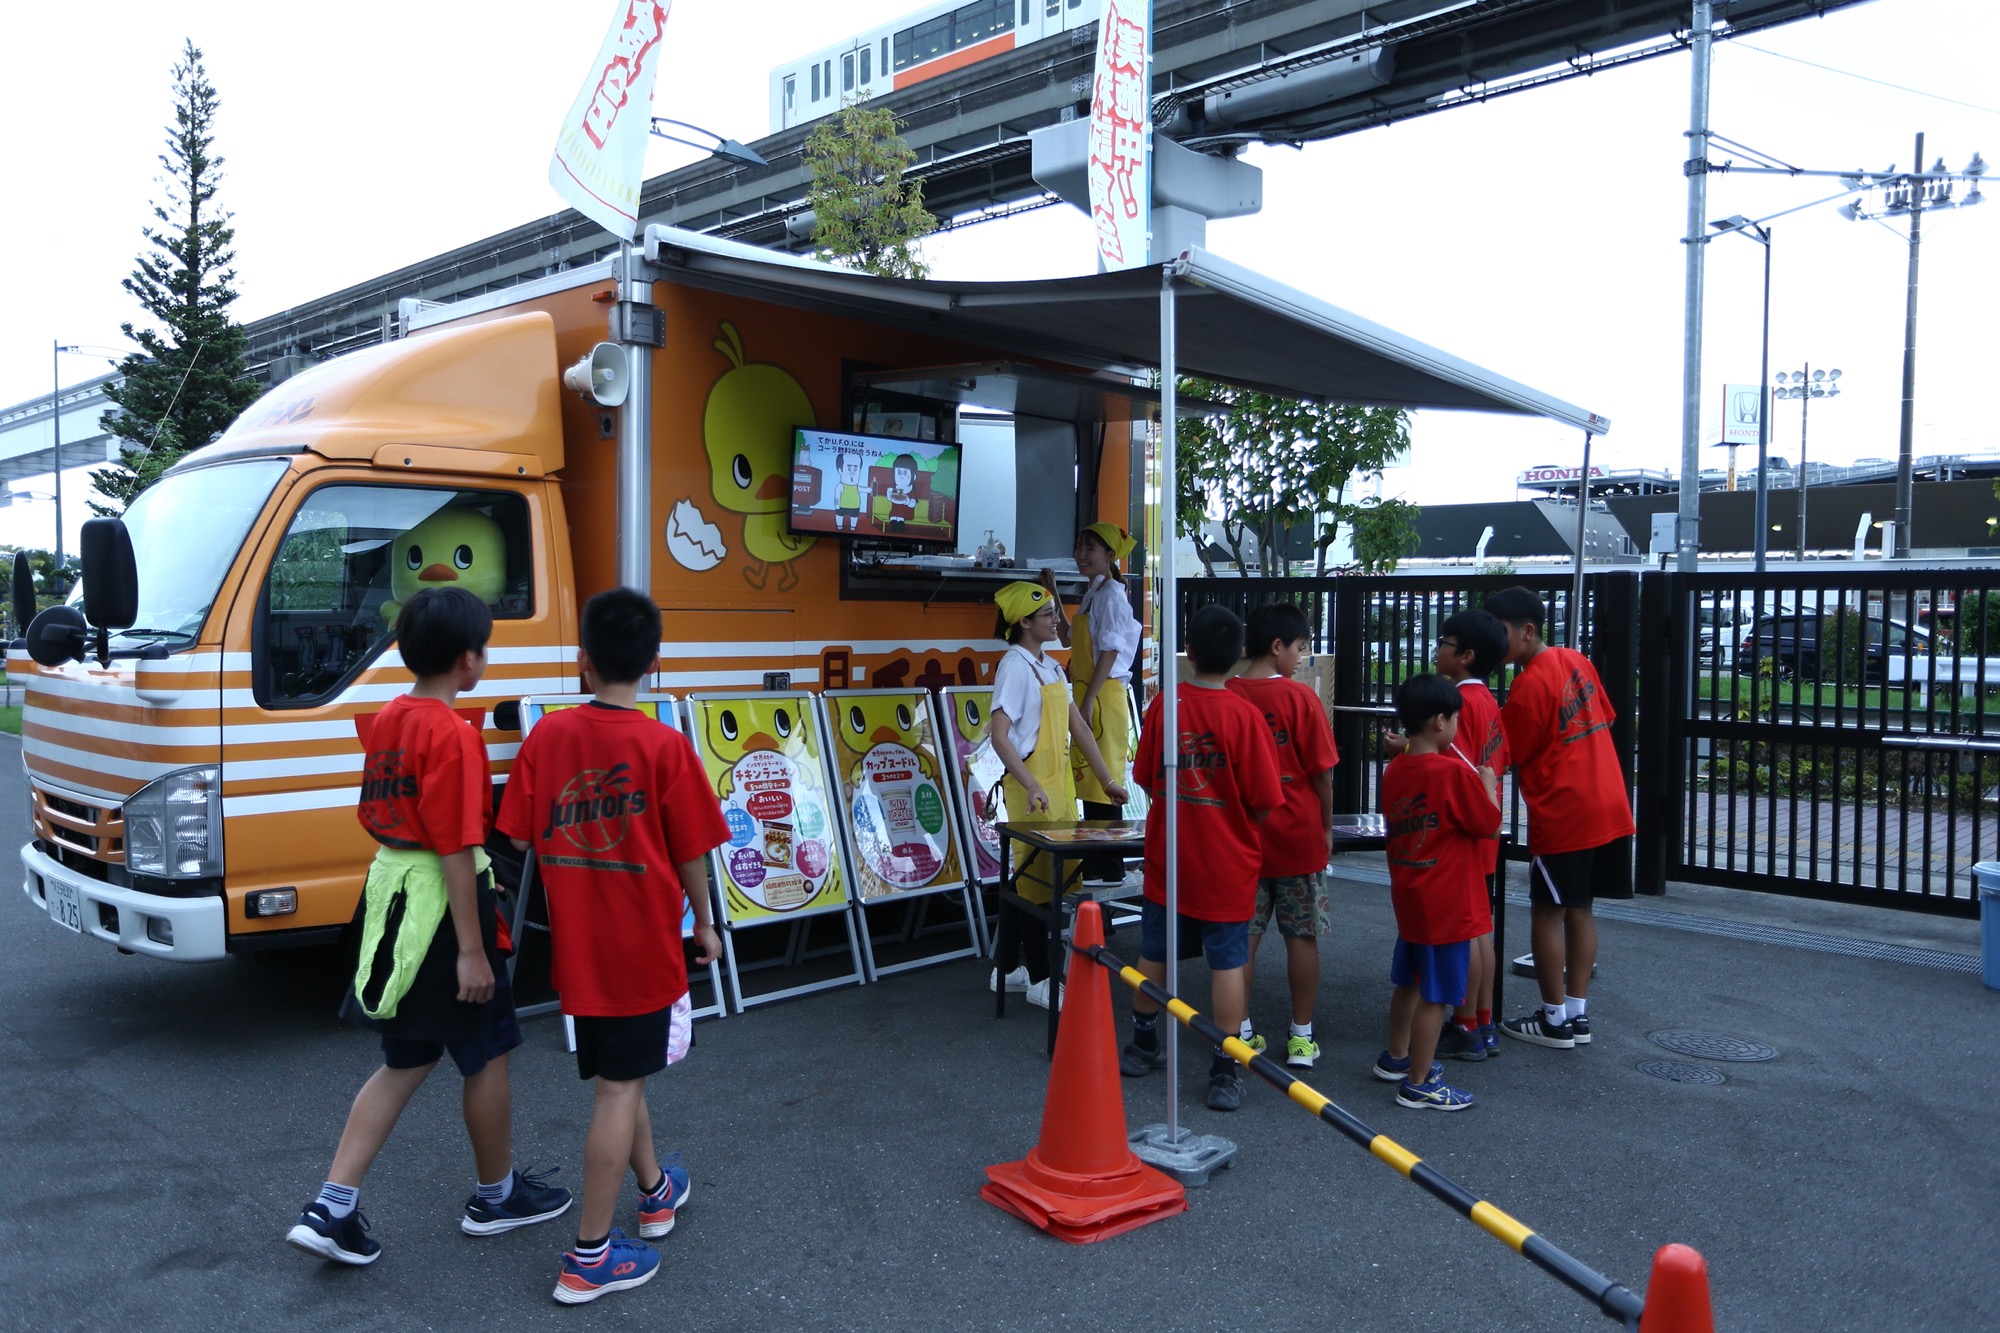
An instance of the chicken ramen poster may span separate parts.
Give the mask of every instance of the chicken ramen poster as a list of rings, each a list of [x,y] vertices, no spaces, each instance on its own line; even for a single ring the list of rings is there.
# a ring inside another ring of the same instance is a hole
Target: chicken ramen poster
[[[825,770],[826,749],[816,721],[812,695],[804,693],[757,693],[740,695],[695,695],[686,700],[690,729],[707,777],[720,802],[730,837],[714,854],[728,920],[733,926],[843,910],[848,900],[847,880]]]
[[[918,690],[848,690],[824,692],[832,751],[853,858],[856,889],[863,902],[962,887],[965,877],[926,691]]]
[[[990,883],[998,880],[1001,870],[1001,844],[996,824],[1005,818],[1003,809],[987,809],[986,802],[1005,770],[991,744],[989,721],[992,693],[991,686],[947,687],[939,696],[940,709],[950,722],[944,736],[952,748],[958,789],[962,795],[968,842],[979,879]]]

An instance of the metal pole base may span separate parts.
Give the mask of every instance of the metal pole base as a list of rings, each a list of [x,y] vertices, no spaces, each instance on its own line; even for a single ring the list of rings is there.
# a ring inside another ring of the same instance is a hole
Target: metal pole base
[[[1515,975],[1532,978],[1536,975],[1533,953],[1528,953],[1513,959],[1512,970]],[[1593,979],[1598,975],[1598,966],[1594,963],[1590,973]]]
[[[1193,1188],[1208,1185],[1211,1173],[1231,1165],[1238,1150],[1234,1142],[1215,1135],[1198,1135],[1186,1129],[1178,1130],[1178,1137],[1170,1137],[1166,1124],[1150,1124],[1130,1133],[1128,1139],[1134,1153],[1143,1162],[1174,1178],[1186,1187]]]

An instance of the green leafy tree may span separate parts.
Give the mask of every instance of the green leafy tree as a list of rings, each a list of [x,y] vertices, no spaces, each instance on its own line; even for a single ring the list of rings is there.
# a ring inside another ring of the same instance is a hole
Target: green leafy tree
[[[146,245],[123,284],[151,318],[148,327],[125,323],[121,331],[139,347],[119,365],[123,379],[104,390],[119,410],[105,417],[106,428],[121,440],[120,465],[91,473],[96,491],[112,503],[90,505],[100,515],[117,514],[180,456],[216,438],[262,390],[245,373],[246,334],[228,315],[236,294],[231,214],[215,204],[224,159],[212,153],[219,99],[206,74],[201,51],[188,41],[173,68],[175,110],[159,181],[166,202],[154,201],[155,225],[143,228]]]
[[[900,124],[891,110],[856,101],[818,123],[805,140],[803,155],[809,178],[807,203],[816,218],[813,240],[823,258],[886,277],[927,278],[929,270],[914,246],[937,227],[936,219],[924,207],[921,181],[905,178],[917,155],[899,135]]]
[[[1310,535],[1316,575],[1326,574],[1329,552],[1349,524],[1359,568],[1370,571],[1390,569],[1414,549],[1416,507],[1404,501],[1358,500],[1350,495],[1355,481],[1377,474],[1409,449],[1408,414],[1398,409],[1357,407],[1296,400],[1204,380],[1182,379],[1179,394],[1215,404],[1219,411],[1181,422],[1177,436],[1177,513],[1183,531],[1197,532],[1204,521],[1218,521],[1224,545],[1246,575],[1246,554],[1254,542],[1266,574],[1291,575],[1293,535],[1302,529]],[[1205,570],[1213,577],[1215,570],[1206,546],[1201,547]]]
[[[38,609],[59,603],[68,596],[79,572],[79,562],[74,555],[67,556],[59,569],[52,551],[28,548],[27,552]],[[0,546],[0,638],[11,639],[25,632],[26,626],[14,623],[12,604],[12,575],[16,548]]]

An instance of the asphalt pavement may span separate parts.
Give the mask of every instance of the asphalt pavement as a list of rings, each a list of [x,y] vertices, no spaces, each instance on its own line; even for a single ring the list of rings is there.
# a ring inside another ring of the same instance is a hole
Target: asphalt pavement
[[[365,1270],[320,1263],[282,1237],[322,1178],[353,1092],[378,1063],[374,1040],[333,1017],[341,979],[323,956],[183,966],[124,956],[58,928],[20,897],[14,851],[28,833],[18,741],[0,736],[0,835],[9,889],[0,899],[0,1328],[536,1329],[638,1321],[676,1329],[1581,1329],[1614,1327],[1584,1300],[1254,1079],[1242,1111],[1222,1116],[1200,1105],[1206,1056],[1183,1040],[1181,1120],[1239,1144],[1237,1164],[1191,1195],[1189,1213],[1090,1247],[1059,1243],[978,1198],[983,1166],[1024,1156],[1043,1120],[1043,1013],[1019,1004],[996,1023],[983,965],[964,961],[698,1023],[696,1050],[650,1088],[654,1126],[691,1169],[694,1190],[652,1285],[570,1309],[549,1298],[572,1218],[484,1240],[456,1228],[473,1176],[448,1067],[418,1095],[365,1186],[361,1205],[385,1251]],[[1654,1249],[1681,1240],[1706,1255],[1721,1329],[2000,1329],[2000,997],[1968,970],[1799,947],[1799,942],[1881,940],[1950,964],[1978,951],[1978,925],[1681,886],[1603,921],[1592,1047],[1562,1053],[1505,1042],[1502,1059],[1450,1070],[1481,1104],[1456,1116],[1401,1110],[1367,1069],[1383,1040],[1393,922],[1378,866],[1362,859],[1336,887],[1317,1029],[1325,1054],[1309,1083],[1597,1270],[1642,1291]],[[513,1064],[516,1160],[577,1187],[590,1101],[553,1018],[530,1020]],[[1274,943],[1264,950],[1253,1008],[1262,1030],[1283,1033],[1283,969]],[[1162,1119],[1167,1086],[1160,1074],[1123,1084],[1131,1126]],[[1711,1052],[1775,1054],[1752,1063],[1675,1054],[1649,1034],[1695,1032]],[[1673,1082],[1640,1069],[1661,1060],[1723,1082]],[[1510,979],[1510,1013],[1531,1000],[1532,983]],[[1190,967],[1189,1001],[1206,1004],[1206,982]],[[1525,942],[1527,911],[1515,907],[1509,929]]]

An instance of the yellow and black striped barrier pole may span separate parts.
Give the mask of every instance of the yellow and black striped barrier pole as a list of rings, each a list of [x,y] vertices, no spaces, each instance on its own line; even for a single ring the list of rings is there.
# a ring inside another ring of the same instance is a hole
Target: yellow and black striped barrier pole
[[[1221,1048],[1230,1057],[1463,1216],[1596,1305],[1600,1312],[1635,1329],[1644,1304],[1637,1294],[1590,1268],[1510,1215],[1476,1196],[1387,1136],[1378,1133],[1350,1113],[1177,998],[1101,946],[1075,949],[1161,1006],[1192,1031]]]

